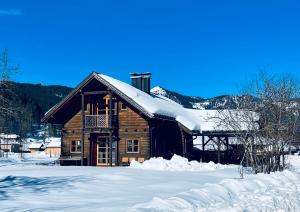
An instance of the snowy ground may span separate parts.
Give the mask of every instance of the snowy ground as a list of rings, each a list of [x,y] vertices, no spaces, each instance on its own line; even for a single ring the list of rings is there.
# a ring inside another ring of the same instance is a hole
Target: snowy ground
[[[35,165],[34,159],[15,160],[0,159],[0,211],[96,211],[275,211],[300,211],[300,156],[294,156],[289,158],[293,166],[290,170],[279,173],[251,175],[247,175],[245,179],[239,179],[237,167],[232,165],[227,166],[210,163],[190,163],[181,158],[177,157],[170,161],[159,159],[153,159],[142,165],[134,164],[130,167],[103,168],[99,167],[68,167]]]

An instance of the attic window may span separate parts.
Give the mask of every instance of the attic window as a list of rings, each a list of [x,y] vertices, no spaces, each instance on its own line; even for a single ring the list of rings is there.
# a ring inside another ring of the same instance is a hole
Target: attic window
[[[127,110],[127,106],[123,103],[121,103],[121,110]]]

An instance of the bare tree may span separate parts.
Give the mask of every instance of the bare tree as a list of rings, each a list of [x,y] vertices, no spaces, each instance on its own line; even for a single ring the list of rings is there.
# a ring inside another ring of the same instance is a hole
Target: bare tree
[[[8,55],[8,51],[6,49],[1,52],[0,53],[0,118],[2,118],[5,116],[11,116],[15,115],[15,111],[13,106],[13,102],[10,100],[11,95],[14,95],[11,88],[11,76],[17,72],[18,70],[18,66],[12,66]]]
[[[265,74],[261,74],[259,78],[252,83],[251,89],[246,92],[243,96],[243,100],[238,105],[237,110],[219,110],[218,120],[219,124],[227,128],[235,134],[236,142],[243,146],[243,158],[241,162],[241,167],[250,166],[255,173],[261,172],[268,173],[284,169],[286,165],[285,155],[291,144],[295,138],[300,109],[299,103],[296,101],[300,94],[298,84],[294,78],[286,76],[278,77],[271,77]],[[241,175],[243,175],[243,168],[241,168]]]

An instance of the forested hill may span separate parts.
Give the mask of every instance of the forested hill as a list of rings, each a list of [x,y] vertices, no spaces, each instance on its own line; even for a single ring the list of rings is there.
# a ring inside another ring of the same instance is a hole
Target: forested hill
[[[56,104],[69,93],[72,89],[72,88],[64,86],[57,85],[53,85],[47,86],[39,84],[21,83],[13,83],[12,89],[13,87],[14,91],[14,92],[19,99],[25,104],[36,104],[36,105],[41,113],[36,114],[37,118],[41,119],[45,112],[49,110],[50,108]]]
[[[39,123],[45,112],[46,112],[53,106],[57,103],[70,92],[72,88],[64,86],[53,85],[49,86],[45,86],[40,84],[20,83],[12,82],[9,87],[11,91],[7,94],[12,103],[13,108],[18,112],[14,117],[1,117],[0,122],[2,128],[5,127],[4,130],[8,133],[17,133],[24,136],[27,133],[31,131],[31,125]]]

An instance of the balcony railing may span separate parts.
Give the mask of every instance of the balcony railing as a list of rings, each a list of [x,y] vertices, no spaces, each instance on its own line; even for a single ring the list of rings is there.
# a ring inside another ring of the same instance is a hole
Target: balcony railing
[[[110,116],[108,115],[102,114],[100,115],[85,115],[85,128],[107,128],[111,125],[109,123],[110,121]],[[117,116],[113,115],[112,120],[112,124],[113,126],[116,122],[116,117]]]

